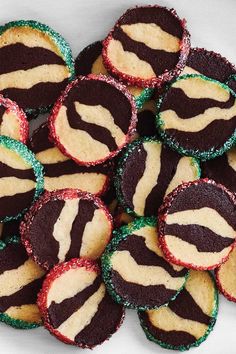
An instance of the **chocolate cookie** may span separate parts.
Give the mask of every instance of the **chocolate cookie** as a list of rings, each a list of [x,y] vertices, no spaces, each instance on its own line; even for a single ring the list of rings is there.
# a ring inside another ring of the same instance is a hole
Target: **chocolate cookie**
[[[127,226],[122,227],[118,230],[114,232],[114,236],[103,254],[102,259],[103,277],[108,290],[116,302],[123,304],[127,307],[141,310],[160,307],[176,297],[184,285],[188,271],[187,269],[170,264],[165,259],[159,245],[156,227],[156,218],[139,218]]]
[[[78,346],[84,348],[92,348],[100,344],[106,340],[117,331],[123,321],[124,315],[124,311],[123,307],[115,303],[106,292],[105,286],[102,280],[98,266],[90,260],[80,259],[74,259],[66,263],[62,263],[54,267],[47,276],[38,298],[38,303],[44,322],[45,327],[58,339],[66,343]]]
[[[1,64],[0,73],[0,90],[5,96],[10,98],[18,103],[20,107],[30,113],[37,111],[42,112],[48,109],[56,100],[60,93],[66,86],[69,80],[73,78],[74,74],[74,65],[70,47],[60,35],[47,26],[35,21],[26,21],[23,20],[10,22],[0,28],[0,60]]]
[[[159,240],[163,251],[167,259],[172,262],[189,268],[202,270],[215,268],[226,260],[235,243],[236,233],[236,201],[235,196],[222,185],[218,184],[212,180],[202,179],[197,181],[185,183],[176,188],[172,193],[167,196],[159,210]]]
[[[167,307],[163,307],[156,310],[151,310],[144,312],[139,312],[140,321],[147,338],[152,341],[167,349],[178,350],[182,351],[187,350],[192,347],[197,347],[205,340],[212,330],[216,322],[218,311],[218,294],[214,280],[210,273],[206,271],[197,271],[191,270],[184,288],[174,301],[170,302]]]
[[[47,270],[60,262],[66,261],[77,256],[82,257],[89,258],[94,260],[100,257],[110,239],[113,225],[111,216],[101,201],[101,200],[88,193],[73,189],[67,189],[51,192],[45,192],[40,199],[36,202],[25,216],[21,224],[20,229],[23,244],[24,244],[29,255],[40,265]]]
[[[5,136],[0,136],[0,213],[0,222],[5,222],[19,219],[22,215],[29,207],[34,200],[36,200],[43,190],[44,183],[43,174],[43,169],[40,163],[36,160],[34,155],[25,145],[20,142]]]
[[[132,134],[136,126],[137,117],[135,103],[133,99],[124,86],[112,79],[104,76],[89,75],[88,77],[80,77],[68,86],[66,90],[58,100],[55,105],[49,120],[50,130],[52,136],[60,150],[81,165],[95,165],[101,163],[118,154],[122,147],[126,145],[131,139]]]
[[[185,65],[188,55],[190,47],[190,36],[185,26],[186,21],[181,21],[174,9],[169,9],[155,5],[156,6],[143,6],[130,9],[119,19],[103,43],[103,58],[105,66],[111,74],[129,84],[141,87],[154,87],[170,80],[181,72]]]
[[[184,181],[190,181],[200,178],[200,171],[198,162],[194,158],[188,157],[183,157],[170,149],[157,140],[150,138],[143,138],[132,143],[128,147],[120,161],[117,171],[116,181],[117,195],[120,202],[126,210],[139,216],[146,216],[157,215],[157,211],[162,202],[164,197],[176,187]]]
[[[29,131],[29,125],[25,113],[19,108],[17,104],[9,99],[4,97],[0,93],[0,135],[4,135],[17,140],[21,141],[22,143],[26,143],[28,139]]]
[[[36,157],[42,164],[44,168],[44,172],[45,190],[50,191],[67,188],[80,189],[99,196],[105,192],[109,184],[110,176],[112,173],[112,164],[108,162],[101,165],[88,167],[79,165],[61,153],[59,149],[52,143],[49,137],[49,129],[47,123],[44,123],[34,132],[29,144],[30,149],[35,153]]]
[[[143,106],[138,112],[137,117],[138,118],[136,130],[138,137],[145,137],[147,136],[152,137],[156,135],[157,135],[156,122],[155,123],[156,117],[156,104],[154,100],[153,100],[146,102]]]
[[[230,254],[228,260],[224,263],[217,269],[216,270],[216,276],[217,284],[218,288],[221,292],[227,299],[231,301],[236,302],[236,248],[234,248],[232,252]]]
[[[185,155],[190,155],[205,160],[217,157],[232,147],[236,138],[235,128],[236,120],[236,94],[225,85],[219,82],[201,75],[194,74],[182,76],[172,83],[166,93],[159,99],[158,106],[157,123],[161,137],[172,148]]]
[[[29,258],[24,248],[16,238],[12,238],[7,244],[0,240],[0,321],[4,322],[16,328],[27,329],[38,327],[41,323],[41,317],[36,303],[37,299],[37,295],[41,287],[43,281],[44,271]]]

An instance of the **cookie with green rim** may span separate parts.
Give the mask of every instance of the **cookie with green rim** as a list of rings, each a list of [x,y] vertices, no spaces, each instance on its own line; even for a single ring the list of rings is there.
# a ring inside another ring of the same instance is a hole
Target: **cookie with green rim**
[[[0,73],[0,92],[7,97],[17,102],[20,107],[30,114],[37,113],[41,113],[47,111],[57,98],[62,90],[64,90],[69,81],[74,78],[74,63],[70,47],[61,35],[49,27],[36,21],[28,20],[15,21],[10,22],[0,27],[0,60],[1,64]]]
[[[236,94],[225,84],[202,75],[192,74],[188,74],[180,77],[174,81],[160,98],[157,104],[157,114],[156,121],[159,132],[165,143],[178,152],[183,155],[190,155],[203,160],[211,159],[221,155],[232,147],[236,139],[236,132],[235,128],[236,120]]]
[[[129,145],[120,160],[117,171],[115,182],[118,198],[123,207],[130,213],[140,216],[148,216],[157,215],[158,208],[162,203],[164,197],[180,184],[184,181],[192,181],[200,177],[200,169],[198,161],[191,157],[182,156],[167,147],[154,137],[146,137],[135,141]]]
[[[156,218],[151,218],[140,218],[131,223],[127,226],[122,227],[114,232],[114,237],[106,249],[102,257],[103,278],[109,292],[115,301],[129,308],[144,310],[153,308],[157,308],[166,304],[171,300],[174,299],[184,286],[189,271],[185,268],[173,265],[166,261],[162,252],[159,246],[156,228]]]
[[[204,271],[195,271],[191,270],[184,288],[174,301],[172,301],[165,307],[156,310],[144,311],[140,311],[139,314],[141,325],[148,339],[167,349],[184,351],[190,348],[199,346],[208,336],[215,324],[218,312],[218,293],[214,279],[210,272]]]

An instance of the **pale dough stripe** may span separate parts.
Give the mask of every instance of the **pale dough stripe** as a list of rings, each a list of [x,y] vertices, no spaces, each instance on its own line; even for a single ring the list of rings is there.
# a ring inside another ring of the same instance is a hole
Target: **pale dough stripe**
[[[234,249],[230,254],[229,258],[225,263],[221,265],[218,271],[218,275],[222,286],[227,293],[231,295],[236,296],[236,274],[235,270],[236,266],[236,248],[234,248]]]
[[[115,251],[111,258],[112,269],[117,272],[126,282],[130,283],[134,283],[138,285],[145,286],[151,286],[164,285],[167,289],[174,290],[178,290],[183,284],[184,277],[175,278],[170,275],[165,269],[159,266],[152,266],[140,265],[136,263],[129,251]]]
[[[69,160],[69,158],[62,154],[58,148],[57,147],[54,147],[47,149],[36,154],[36,158],[43,164],[52,164],[62,162]]]
[[[226,154],[229,166],[235,171],[236,171],[236,148],[233,148],[229,150]]]
[[[203,226],[209,229],[220,236],[234,239],[236,236],[236,232],[218,212],[214,209],[206,207],[202,207],[204,208],[176,212],[172,214],[168,214],[166,220],[167,225],[175,224],[184,225],[190,225],[194,224],[196,225]],[[218,229],[220,224],[220,230]]]
[[[1,178],[0,179],[0,198],[13,196],[17,194],[30,192],[31,191],[35,188],[36,182],[33,181],[28,179],[22,179],[15,177],[3,177]]]
[[[99,74],[108,75],[108,73],[104,66],[103,61],[102,55],[99,55],[97,59],[95,61],[92,66],[91,73],[99,75]]]
[[[139,215],[144,215],[146,200],[153,188],[156,184],[160,172],[161,166],[161,155],[162,145],[157,143],[153,143],[146,142],[142,145],[147,154],[145,164],[145,169],[143,175],[136,186],[135,193],[133,197],[133,201],[134,211]]]
[[[0,145],[0,150],[1,162],[5,164],[14,169],[24,170],[31,169],[33,169],[32,168],[29,163],[28,163],[18,154],[16,152],[6,148],[5,147]]]
[[[21,138],[20,131],[20,121],[17,115],[11,111],[10,110],[8,111],[6,110],[3,115],[2,117],[2,121],[0,127],[0,134],[3,135],[8,136],[17,140],[18,140]]]
[[[16,318],[14,319],[30,322],[37,322],[37,323],[41,322],[41,316],[37,305],[35,304],[28,304],[26,305],[16,306],[12,306],[4,312],[6,314],[12,318]]]

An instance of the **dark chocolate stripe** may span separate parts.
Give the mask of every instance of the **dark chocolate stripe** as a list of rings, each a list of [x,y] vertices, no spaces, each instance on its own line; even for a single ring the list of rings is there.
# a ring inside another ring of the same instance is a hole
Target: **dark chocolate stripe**
[[[7,238],[5,237],[10,237],[12,236],[19,235],[19,229],[20,221],[9,221],[11,222],[4,223],[3,226],[1,237],[3,240]],[[1,265],[0,268],[1,270]]]
[[[99,277],[96,277],[93,283],[85,288],[85,289],[78,293],[74,296],[70,298],[65,299],[60,303],[56,303],[53,300],[48,309],[48,313],[50,320],[50,322],[54,328],[57,328],[64,322],[75,312],[84,305],[85,302],[98,290],[101,285],[101,277],[97,276]]]
[[[197,115],[204,113],[207,109],[211,108],[216,107],[223,109],[228,109],[232,107],[235,103],[235,98],[231,94],[227,102],[221,102],[213,99],[205,98],[189,98],[184,92],[181,88],[172,87],[167,93],[165,97],[161,106],[161,112],[168,110],[172,110],[176,112],[177,115],[183,119],[186,119],[194,117]]]
[[[66,260],[69,260],[74,257],[78,257],[80,253],[81,245],[83,240],[83,236],[84,230],[88,222],[92,221],[96,208],[92,202],[88,200],[86,200],[80,199],[79,204],[79,208],[78,213],[72,225],[71,232],[71,241],[70,248],[66,255]]]
[[[170,224],[172,225],[166,225],[165,230],[165,235],[171,235],[175,236],[184,241],[196,246],[196,247],[199,252],[220,252],[234,243],[234,239],[226,237],[222,237],[206,227],[194,224],[188,225]]]
[[[122,45],[124,50],[130,52],[135,53],[138,57],[140,59],[150,64],[153,70],[157,76],[163,74],[165,70],[170,70],[174,68],[177,64],[179,60],[180,53],[178,52],[174,53],[156,49],[152,49],[144,44],[143,43],[132,40],[121,28],[117,27],[113,33],[113,39],[120,41]]]
[[[15,177],[21,179],[35,180],[35,175],[33,169],[31,168],[24,170],[13,168],[4,163],[0,161],[0,178],[7,177]],[[17,190],[17,185],[16,188]]]
[[[145,110],[138,113],[137,132],[138,133],[140,137],[149,136],[153,136],[157,134],[155,119],[155,115],[152,111],[148,110]]]
[[[13,244],[8,244],[2,251],[1,249],[0,260],[0,274],[2,274],[6,271],[16,269],[20,266],[23,265],[28,258],[28,256],[24,248],[20,243],[15,245],[15,243]],[[5,225],[4,223],[4,229],[6,224]]]
[[[190,293],[185,289],[184,288],[174,301],[171,301],[168,305],[169,308],[177,315],[184,319],[185,319],[198,322],[207,325],[208,327],[210,323],[212,319],[212,318],[204,313],[200,306],[196,303]]]
[[[0,126],[2,124],[3,116],[6,110],[6,108],[0,105]]]
[[[41,288],[43,280],[43,278],[41,278],[33,281],[27,285],[26,285],[18,291],[10,296],[6,296],[0,297],[0,312],[4,312],[5,311],[12,306],[18,306],[30,304],[36,304],[37,298],[38,293]],[[17,279],[14,280],[17,282]]]
[[[31,140],[30,138],[29,147],[36,155],[38,153],[54,147],[54,145],[49,139],[49,129],[47,124],[43,123],[33,134]]]
[[[17,190],[17,185],[16,188],[16,194],[12,196],[8,196],[2,197],[0,199],[0,218],[5,218],[6,215],[9,215],[14,216],[21,212],[22,212],[23,209],[28,208],[31,204],[33,200],[35,192],[35,190],[34,189],[30,191],[23,193],[18,193]]]
[[[48,65],[52,64],[65,65],[64,60],[54,52],[50,50],[40,47],[34,46],[36,47],[28,47],[21,43],[14,43],[16,44],[11,44],[0,48],[0,60],[1,64],[0,69],[0,75],[13,72],[19,70],[26,70],[34,68],[43,65]]]
[[[157,266],[161,267],[167,271],[172,277],[183,277],[186,275],[187,271],[185,268],[180,271],[176,271],[164,258],[159,256],[154,252],[148,249],[145,243],[145,239],[143,237],[133,234],[128,236],[128,238],[120,243],[117,251],[121,251],[126,250],[130,252],[131,256],[136,262],[139,265],[153,266]]]
[[[102,53],[102,41],[98,41],[93,43],[86,47],[80,52],[75,61],[75,67],[76,75],[82,75],[86,76],[92,72],[92,67],[94,63]]]

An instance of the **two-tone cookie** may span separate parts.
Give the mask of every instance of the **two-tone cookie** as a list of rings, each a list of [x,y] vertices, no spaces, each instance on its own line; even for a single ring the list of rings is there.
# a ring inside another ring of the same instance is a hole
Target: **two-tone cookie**
[[[132,135],[136,125],[137,115],[135,103],[134,99],[124,86],[120,84],[111,78],[104,76],[98,76],[92,74],[86,77],[80,77],[71,83],[56,103],[49,120],[50,133],[56,144],[60,150],[79,164],[88,166],[99,164],[117,155],[122,148],[131,141]]]
[[[124,308],[113,301],[107,292],[101,276],[99,267],[90,260],[80,259],[73,259],[71,261],[55,266],[46,277],[41,291],[38,298],[38,305],[43,318],[45,327],[58,339],[66,343],[85,348],[92,348],[100,344],[111,337],[118,329],[123,321],[124,315]]]
[[[109,292],[116,302],[123,304],[127,307],[142,310],[161,307],[176,297],[183,287],[188,273],[188,269],[171,264],[165,259],[159,245],[158,237],[156,227],[156,217],[151,218],[139,218],[127,226],[122,227],[118,230],[114,231],[114,235],[111,241],[107,247],[102,257],[103,278]]]
[[[56,263],[67,261],[75,257],[83,257],[95,260],[99,258],[103,252],[110,239],[113,227],[112,218],[107,209],[100,199],[88,193],[73,189],[66,189],[50,192],[45,192],[41,197],[31,208],[25,216],[20,226],[21,239],[29,255],[40,265],[47,270],[53,267]]]
[[[191,270],[184,288],[174,301],[172,301],[165,307],[159,309],[142,312],[140,310],[139,315],[141,325],[148,339],[167,349],[178,350],[182,351],[187,350],[192,347],[197,347],[208,337],[214,326],[217,318],[218,310],[218,292],[216,288],[215,282],[211,274],[206,271],[197,271]]]
[[[16,328],[27,329],[38,327],[41,323],[41,317],[36,303],[37,301],[37,295],[42,286],[44,271],[29,258],[24,248],[17,238],[12,238],[7,244],[0,240],[0,321],[1,321]]]
[[[230,254],[228,260],[224,263],[218,268],[215,270],[217,284],[218,288],[223,295],[229,300],[235,302],[236,302],[236,248],[234,248],[232,252]]]
[[[117,22],[103,43],[103,58],[105,66],[111,74],[129,84],[142,87],[154,87],[170,80],[181,72],[185,65],[188,55],[190,47],[189,34],[185,26],[186,22],[181,20],[173,9],[170,10],[156,5],[157,6],[143,6],[132,8],[126,11]]]
[[[189,268],[203,270],[215,268],[225,261],[226,261],[236,241],[236,200],[234,195],[222,185],[218,184],[212,180],[206,179],[185,183],[179,186],[170,194],[165,199],[159,210],[159,240],[163,251],[166,257],[169,261]]]
[[[157,215],[158,208],[162,203],[164,196],[171,192],[172,190],[184,181],[191,181],[200,178],[200,171],[198,161],[191,157],[182,156],[171,150],[159,141],[152,138],[144,138],[135,141],[128,146],[121,159],[118,168],[115,182],[117,191],[117,195],[120,202],[126,210],[139,216],[146,216]]]
[[[232,147],[235,142],[236,136],[235,130],[236,118],[236,94],[226,85],[220,82],[198,74],[187,74],[179,78],[169,86],[165,94],[160,97],[158,104],[157,125],[161,136],[168,145],[182,154],[194,156],[203,160],[214,158],[221,155]]]
[[[30,113],[37,111],[40,112],[47,110],[55,101],[68,82],[74,75],[74,64],[70,47],[59,34],[47,26],[35,21],[26,21],[23,20],[10,22],[0,28],[0,60],[1,64],[0,71],[0,92],[7,97],[17,102],[20,107]]]

